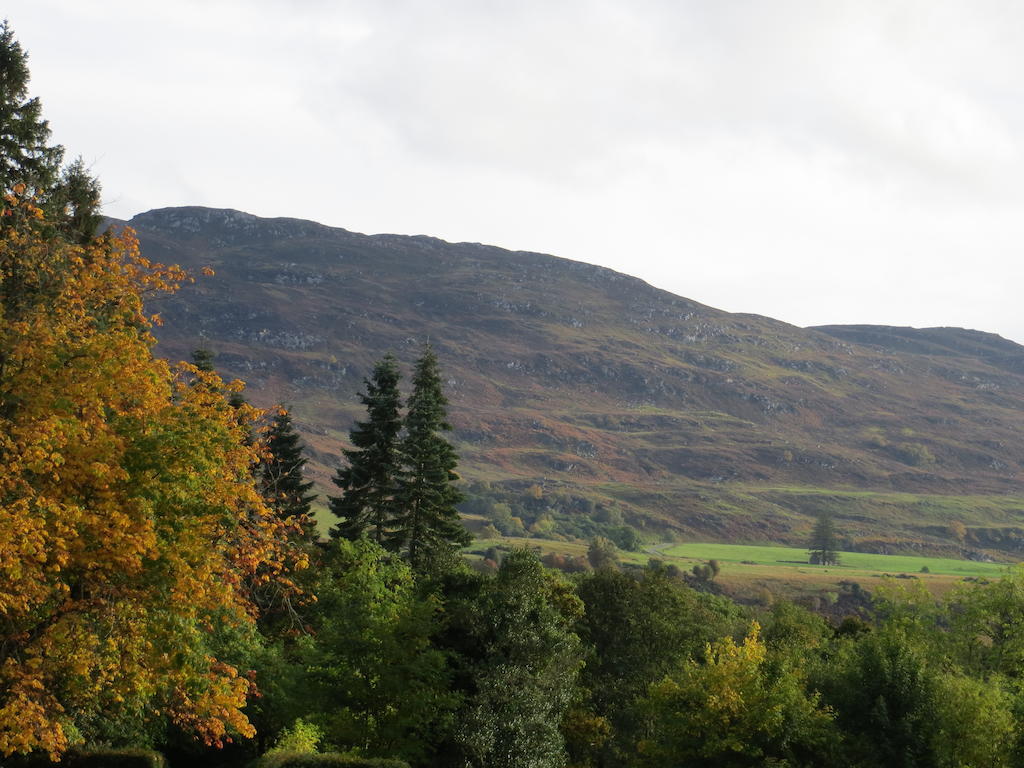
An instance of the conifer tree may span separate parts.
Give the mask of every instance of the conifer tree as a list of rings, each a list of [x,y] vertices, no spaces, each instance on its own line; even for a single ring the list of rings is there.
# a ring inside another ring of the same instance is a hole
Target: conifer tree
[[[839,561],[838,542],[832,517],[826,513],[822,513],[817,518],[809,544],[809,559],[812,564],[831,565],[838,565]]]
[[[393,544],[389,531],[396,513],[395,499],[398,488],[399,458],[399,436],[402,426],[400,414],[401,403],[398,387],[400,376],[395,358],[388,353],[375,366],[369,378],[364,380],[366,392],[358,395],[361,403],[367,407],[368,420],[356,423],[349,434],[354,448],[343,451],[347,465],[338,470],[332,481],[342,490],[342,496],[330,498],[330,510],[341,519],[331,531],[332,536],[355,540],[366,532],[380,545]]]
[[[456,506],[464,497],[455,486],[457,459],[455,450],[442,434],[452,429],[447,420],[446,407],[448,402],[443,393],[437,357],[428,344],[416,364],[413,379],[413,391],[409,399],[405,422],[406,434],[401,446],[402,472],[398,497],[400,514],[391,537],[393,549],[405,548],[413,571],[421,571],[433,555],[468,544],[471,538],[461,524]]]
[[[0,192],[7,193],[20,183],[26,185],[29,194],[50,189],[58,180],[60,164],[63,156],[63,147],[49,145],[50,129],[47,121],[41,117],[41,105],[38,98],[28,98],[29,71],[27,62],[28,56],[14,36],[6,20],[0,23]]]
[[[193,350],[192,357],[193,363],[200,371],[209,372],[214,372],[214,367],[213,363],[214,359],[214,355],[210,350],[201,347]]]
[[[309,514],[311,502],[317,495],[308,493],[314,482],[304,480],[303,469],[308,460],[303,455],[303,448],[288,411],[282,408],[275,415],[267,439],[268,456],[261,466],[261,485],[263,496],[267,503],[281,518],[304,517]],[[310,521],[304,528],[311,537],[316,527]]]
[[[100,188],[98,181],[89,174],[80,158],[61,169],[64,153],[64,146],[48,144],[51,133],[47,119],[42,119],[40,99],[28,97],[29,70],[27,54],[16,39],[7,21],[0,23],[0,194],[12,193],[32,201],[46,213],[47,228],[78,244],[87,244],[96,232],[102,218],[99,214]]]

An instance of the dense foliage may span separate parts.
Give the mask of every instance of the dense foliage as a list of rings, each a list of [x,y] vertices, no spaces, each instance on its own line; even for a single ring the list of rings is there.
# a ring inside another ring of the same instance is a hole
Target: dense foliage
[[[251,735],[251,727],[240,710],[252,686],[227,656],[218,654],[210,627],[251,627],[253,586],[280,577],[288,554],[282,533],[289,523],[273,515],[256,490],[250,470],[258,455],[245,441],[238,414],[226,403],[219,378],[184,364],[175,371],[154,356],[140,294],[173,287],[184,275],[141,258],[131,233],[104,235],[83,246],[47,234],[42,211],[16,193],[6,196],[0,246],[0,522],[5,555],[0,563],[0,751],[63,750],[75,735],[114,740],[137,734],[159,713],[215,744],[231,734]]]

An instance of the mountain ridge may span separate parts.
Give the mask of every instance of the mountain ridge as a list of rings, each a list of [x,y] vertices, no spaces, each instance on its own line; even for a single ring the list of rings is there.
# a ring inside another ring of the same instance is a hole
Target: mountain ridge
[[[153,210],[132,218],[147,257],[196,269],[209,263],[218,273],[158,303],[166,324],[158,330],[158,353],[184,359],[196,345],[218,353],[218,369],[247,381],[256,403],[290,402],[312,451],[315,480],[324,491],[351,421],[360,414],[354,395],[375,359],[390,349],[407,365],[429,337],[442,359],[465,476],[479,492],[515,502],[527,528],[546,515],[569,532],[590,501],[612,509],[643,532],[728,540],[799,542],[815,511],[832,511],[854,546],[1016,552],[1024,535],[1024,508],[1017,475],[1024,450],[1024,347],[990,333],[957,329],[896,329],[886,326],[826,326],[804,329],[758,315],[723,312],[603,267],[541,254],[419,236],[365,235],[298,219],[264,219],[232,210],[191,207]],[[970,541],[953,541],[945,530],[954,517],[968,526]],[[539,486],[540,505],[522,496]]]

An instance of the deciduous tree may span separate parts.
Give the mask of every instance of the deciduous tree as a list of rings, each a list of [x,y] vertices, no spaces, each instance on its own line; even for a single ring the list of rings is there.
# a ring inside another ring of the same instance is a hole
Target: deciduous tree
[[[464,659],[472,678],[471,690],[460,716],[456,740],[460,757],[445,764],[482,768],[555,768],[565,764],[565,743],[559,727],[574,697],[574,685],[581,663],[580,643],[572,629],[573,621],[579,617],[582,605],[559,577],[544,569],[535,555],[525,549],[511,552],[503,561],[496,576],[486,578],[470,612],[463,634],[471,641]]]
[[[108,234],[83,245],[54,235],[42,212],[16,190],[5,198],[0,231],[0,542],[0,755],[39,749],[58,755],[74,734],[95,738],[99,720],[141,724],[162,716],[213,744],[253,730],[240,710],[254,685],[228,658],[215,656],[214,627],[252,627],[255,609],[249,591],[254,583],[282,577],[287,563],[285,525],[261,500],[250,472],[257,456],[245,442],[237,413],[226,404],[219,379],[185,364],[175,371],[152,355],[151,319],[143,312],[142,293],[173,288],[185,274],[144,260],[132,233]]]
[[[652,686],[643,706],[648,716],[649,735],[639,743],[640,764],[654,768],[684,765],[700,768],[765,765],[836,765],[834,754],[839,743],[830,712],[820,705],[817,695],[806,693],[799,676],[789,669],[771,665],[756,622],[742,645],[728,638],[707,646],[702,664],[689,659],[680,670]]]

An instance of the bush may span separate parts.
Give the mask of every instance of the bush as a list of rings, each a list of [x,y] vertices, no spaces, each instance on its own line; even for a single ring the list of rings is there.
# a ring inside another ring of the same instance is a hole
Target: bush
[[[314,724],[305,721],[300,718],[295,721],[291,727],[287,728],[280,734],[274,748],[267,753],[295,753],[312,754],[317,752],[317,748],[324,735],[323,730]]]
[[[372,758],[360,758],[338,753],[324,753],[320,754],[271,752],[256,760],[252,768],[409,768],[408,764],[400,760]]]
[[[71,750],[66,752],[59,763],[52,763],[47,756],[39,754],[4,758],[2,765],[12,768],[53,768],[57,766],[61,768],[166,768],[166,760],[161,753],[143,749],[96,749],[87,751]]]

